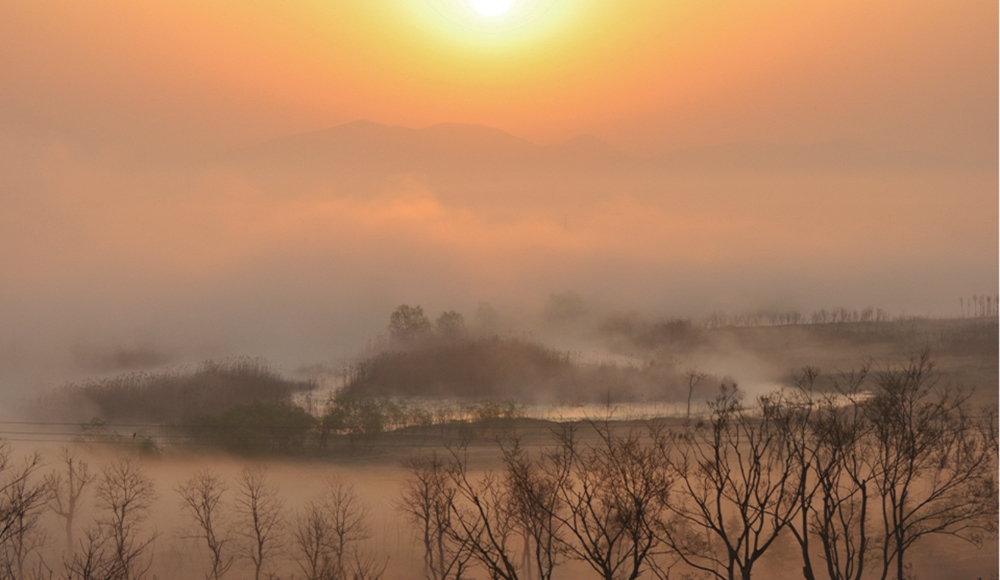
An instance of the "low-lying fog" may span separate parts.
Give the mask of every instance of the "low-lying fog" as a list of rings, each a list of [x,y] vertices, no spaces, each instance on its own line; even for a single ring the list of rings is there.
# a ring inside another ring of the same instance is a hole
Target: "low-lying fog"
[[[586,140],[547,152],[497,131],[461,126],[425,132],[358,124],[323,134],[319,146],[301,136],[195,163],[159,163],[112,150],[83,148],[70,141],[0,137],[0,392],[6,402],[72,380],[130,370],[161,368],[238,355],[262,356],[289,373],[305,365],[343,365],[385,332],[388,313],[399,304],[420,304],[431,315],[454,309],[472,324],[482,303],[490,305],[498,331],[528,334],[556,347],[593,357],[611,356],[603,344],[571,324],[553,325],[552,297],[575,296],[583,310],[560,316],[600,318],[621,311],[651,318],[701,318],[715,311],[734,313],[877,307],[896,314],[959,315],[961,297],[995,294],[997,274],[995,167],[924,161],[917,170],[904,157],[889,157],[847,144],[823,148],[721,148],[654,160],[638,160]],[[283,154],[309,147],[360,148],[405,132],[391,151],[362,168],[322,163],[324,148],[306,162]],[[709,363],[718,375],[735,374],[740,363],[728,356]],[[433,156],[463,150],[467,165]],[[432,153],[407,157],[410,146]]]

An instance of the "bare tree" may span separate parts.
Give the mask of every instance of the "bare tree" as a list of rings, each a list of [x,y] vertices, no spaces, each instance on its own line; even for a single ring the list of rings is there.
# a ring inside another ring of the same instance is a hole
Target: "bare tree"
[[[74,546],[74,524],[84,490],[94,481],[95,476],[90,473],[88,464],[79,458],[75,451],[67,447],[63,447],[60,456],[64,471],[51,473],[46,478],[46,482],[51,491],[50,509],[58,516],[65,520],[65,526],[66,548],[67,554],[72,553]]]
[[[47,493],[44,487],[32,483],[26,478],[19,478],[3,488],[3,502],[7,505],[20,505],[23,509],[18,509],[12,517],[12,524],[7,539],[0,547],[0,580],[18,580],[30,577],[28,573],[33,571],[30,566],[26,566],[28,558],[44,546],[48,539],[46,531],[38,525],[39,516],[44,509],[45,497],[31,497],[37,493]],[[40,569],[46,568],[39,556]]]
[[[239,548],[242,554],[254,564],[254,580],[260,580],[265,564],[281,547],[281,535],[284,525],[282,514],[284,505],[278,494],[278,489],[268,482],[266,468],[258,467],[244,467],[238,480],[237,495],[234,505],[238,519],[237,530],[243,541]]]
[[[502,456],[505,469],[503,482],[509,491],[511,508],[524,538],[524,547],[522,555],[522,567],[528,579],[549,580],[565,551],[561,534],[562,523],[557,516],[561,506],[561,499],[558,492],[558,480],[548,476],[541,465],[531,459],[518,438],[514,437],[501,445]]]
[[[366,523],[368,510],[358,499],[353,488],[335,479],[320,496],[310,502],[296,520],[293,535],[296,546],[300,553],[298,564],[308,580],[376,580],[384,574],[385,565],[374,556],[363,551],[358,544],[368,539],[371,535]]]
[[[384,577],[387,564],[387,560],[381,559],[373,553],[356,550],[350,554],[348,565],[352,571],[351,580],[380,580]]]
[[[334,577],[333,573],[332,550],[330,549],[331,531],[325,510],[318,502],[312,501],[307,504],[302,513],[299,514],[294,523],[293,536],[296,547],[301,555],[296,561],[305,576],[306,580],[323,580]]]
[[[142,525],[148,517],[151,505],[155,498],[154,483],[143,471],[137,457],[133,455],[122,455],[105,466],[96,484],[97,503],[103,512],[97,523],[98,531],[90,537],[104,538],[110,552],[111,578],[126,580],[138,580],[145,577],[152,563],[152,558],[149,549],[157,534],[143,535]]]
[[[349,555],[348,549],[356,548],[358,543],[370,538],[370,532],[366,522],[368,515],[368,508],[361,504],[352,487],[345,485],[341,480],[335,480],[330,482],[328,487],[322,495],[320,500],[327,513],[332,532],[331,545],[334,558],[336,572],[343,578],[347,570],[347,559]]]
[[[862,391],[871,366],[867,363],[859,369],[843,374],[833,382],[833,389],[825,393],[817,392],[813,386],[819,370],[807,367],[798,382],[798,396],[786,401],[786,410],[782,413],[786,418],[786,435],[790,453],[795,461],[797,481],[796,492],[801,510],[789,527],[801,549],[803,560],[803,574],[806,580],[813,580],[819,575],[813,560],[810,539],[814,534],[818,540],[826,574],[832,580],[861,580],[872,546],[872,536],[869,525],[871,501],[870,484],[874,474],[863,459],[870,453],[868,429],[859,402],[867,395]]]
[[[774,428],[773,405],[764,398],[755,409],[744,405],[736,386],[723,386],[719,397],[710,404],[711,416],[707,422],[698,424],[675,436],[676,448],[664,454],[674,470],[677,484],[675,493],[667,506],[674,518],[662,528],[664,541],[672,552],[693,569],[723,580],[750,580],[754,566],[795,516],[799,508],[794,492],[795,463],[783,445],[780,431]]]
[[[685,419],[690,421],[691,401],[694,390],[707,378],[707,374],[700,372],[695,369],[689,369],[685,374],[688,389],[687,398],[687,402]]]
[[[451,482],[455,489],[450,530],[457,540],[465,542],[475,560],[494,578],[509,580],[525,578],[551,579],[561,557],[585,562],[606,580],[636,579],[646,572],[666,574],[666,568],[654,562],[662,543],[660,537],[671,482],[663,447],[669,443],[659,430],[652,427],[645,441],[638,431],[615,432],[608,423],[593,423],[597,441],[592,444],[582,444],[571,426],[557,433],[557,446],[533,461],[517,439],[501,442],[504,471],[488,472],[476,480],[471,476],[465,447],[452,450],[453,458],[449,467]]]
[[[589,446],[580,443],[573,428],[567,428],[558,433],[558,446],[546,456],[546,477],[558,499],[557,503],[539,502],[560,525],[562,546],[569,557],[586,563],[605,580],[636,579],[648,570],[657,575],[666,574],[666,568],[653,561],[661,547],[660,531],[664,526],[668,496],[672,483],[666,460],[668,441],[658,428],[650,425],[649,440],[644,442],[639,431],[616,432],[609,423],[590,423],[597,436],[597,443]]]
[[[80,542],[80,550],[72,552],[65,562],[65,573],[67,580],[126,580],[113,555],[114,553],[110,546],[110,538],[100,526],[95,525],[88,528],[84,533],[84,537]]]
[[[454,544],[466,546],[473,559],[483,567],[492,580],[519,580],[521,576],[518,564],[516,541],[523,538],[516,507],[502,476],[490,471],[477,480],[473,477],[469,468],[467,442],[449,450],[452,456],[448,466],[449,479],[455,492],[451,507],[451,524],[448,530]]]
[[[45,531],[38,527],[38,520],[48,499],[49,489],[45,483],[35,481],[35,475],[42,465],[40,456],[34,452],[18,464],[14,461],[9,444],[0,441],[0,579],[17,579],[41,576],[47,568],[39,557],[37,570],[26,567],[27,559],[39,549],[46,541]]]
[[[206,575],[207,580],[220,580],[232,566],[234,561],[230,546],[231,542],[230,533],[226,525],[222,500],[227,488],[219,475],[206,470],[194,475],[179,486],[178,491],[183,500],[182,507],[194,521],[198,529],[196,537],[204,541],[211,558],[211,569]]]
[[[956,387],[936,385],[928,352],[924,352],[903,366],[871,371],[870,364],[835,379],[832,390],[822,394],[811,388],[815,376],[805,372],[800,382],[802,397],[782,399],[782,408],[775,406],[774,417],[780,417],[781,430],[795,466],[796,495],[801,509],[789,527],[802,549],[804,578],[814,580],[820,568],[813,563],[809,539],[813,536],[818,539],[826,575],[832,580],[860,580],[868,574],[884,580],[894,574],[897,579],[908,578],[907,552],[918,540],[932,534],[953,535],[977,544],[996,530],[997,500],[996,472],[997,450],[991,412],[981,421],[967,415],[964,408],[969,395]]]
[[[436,454],[427,457],[406,461],[403,467],[409,472],[398,507],[418,529],[424,550],[425,576],[430,580],[462,579],[471,555],[464,540],[455,541],[455,536],[449,532],[452,525],[451,517],[456,491],[448,475],[446,463]]]
[[[878,494],[877,516],[881,529],[880,579],[885,580],[893,567],[898,578],[905,578],[908,570],[906,554],[916,542],[929,535],[945,534],[978,544],[983,540],[983,532],[995,523],[997,515],[996,448],[984,430],[964,409],[970,394],[956,387],[938,385],[928,350],[901,367],[888,367],[875,372],[875,387],[871,398],[861,405],[870,429],[872,453],[867,454],[875,490]]]

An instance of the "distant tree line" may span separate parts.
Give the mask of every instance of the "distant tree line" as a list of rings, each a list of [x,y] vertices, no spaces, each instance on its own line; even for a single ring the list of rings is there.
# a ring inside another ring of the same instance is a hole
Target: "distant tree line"
[[[869,306],[862,309],[850,309],[842,307],[830,309],[820,309],[807,316],[797,311],[787,311],[783,312],[767,311],[740,314],[717,311],[698,321],[697,326],[704,328],[784,326],[811,324],[876,323],[895,322],[920,318],[901,314],[894,316],[882,309]],[[960,316],[964,318],[997,318],[1000,307],[1000,296],[973,295],[969,298],[959,298]]]
[[[889,317],[885,312],[877,309],[854,310],[840,309],[816,311],[809,319],[794,313],[763,313],[734,315],[718,312],[698,322],[688,319],[650,319],[631,313],[616,313],[603,319],[596,330],[615,349],[627,352],[644,351],[654,352],[665,347],[675,351],[693,352],[703,347],[713,348],[713,330],[794,327],[801,328],[818,339],[845,339],[862,343],[893,343],[904,352],[931,346],[939,353],[989,354],[997,349],[997,317],[983,317],[967,320],[961,319],[932,321],[920,317],[904,316]]]
[[[713,313],[699,321],[698,326],[705,328],[744,327],[783,326],[811,324],[868,323],[879,323],[888,322],[901,319],[892,316],[882,309],[873,307],[867,307],[863,309],[849,309],[841,307],[830,309],[820,309],[807,316],[797,311],[777,312],[762,311],[754,313],[736,314],[719,311]]]
[[[973,295],[969,298],[960,298],[959,300],[961,315],[964,318],[996,318],[1000,309],[1000,295],[988,296],[990,295]]]

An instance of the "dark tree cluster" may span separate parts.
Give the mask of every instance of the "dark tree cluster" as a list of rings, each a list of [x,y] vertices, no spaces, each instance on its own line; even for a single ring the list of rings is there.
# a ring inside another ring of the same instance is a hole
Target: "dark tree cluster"
[[[433,324],[425,314],[421,306],[411,306],[404,304],[396,308],[390,315],[390,322],[388,328],[390,338],[394,347],[405,348],[436,341],[455,341],[467,337],[469,333],[462,315],[454,311],[444,311]]]
[[[523,389],[554,386],[575,376],[577,369],[567,353],[562,353],[534,343],[515,338],[492,337],[471,339],[455,343],[434,343],[407,350],[383,352],[369,359],[359,362],[353,370],[344,392],[353,395],[413,396],[422,397],[457,397],[474,399],[518,396]]]
[[[346,375],[345,394],[357,397],[364,396],[481,399],[499,400],[513,398],[524,401],[555,402],[616,402],[641,400],[663,400],[679,395],[683,388],[683,376],[667,364],[620,365],[613,363],[583,363],[573,359],[570,353],[559,351],[520,337],[504,337],[471,332],[466,329],[462,316],[454,311],[445,312],[432,325],[420,306],[401,305],[391,314],[389,328],[391,347],[375,353],[351,366]],[[678,321],[648,330],[650,341],[660,340],[666,334],[690,342],[696,335],[689,322]],[[637,332],[636,320],[622,318],[608,323],[605,334]]]

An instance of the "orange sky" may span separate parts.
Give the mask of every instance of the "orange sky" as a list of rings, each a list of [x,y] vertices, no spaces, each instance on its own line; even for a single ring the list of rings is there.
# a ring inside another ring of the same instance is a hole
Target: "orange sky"
[[[298,0],[175,0],[170,2],[7,0],[0,10],[0,124],[31,129],[45,128],[102,140],[211,151],[359,119],[417,127],[447,121],[484,124],[541,142],[592,132],[627,150],[649,154],[690,146],[754,140],[799,144],[848,137],[887,150],[912,149],[966,153],[997,144],[997,3],[988,1],[761,0],[754,2],[674,0],[520,0],[508,18],[489,22],[476,16],[463,0]]]

